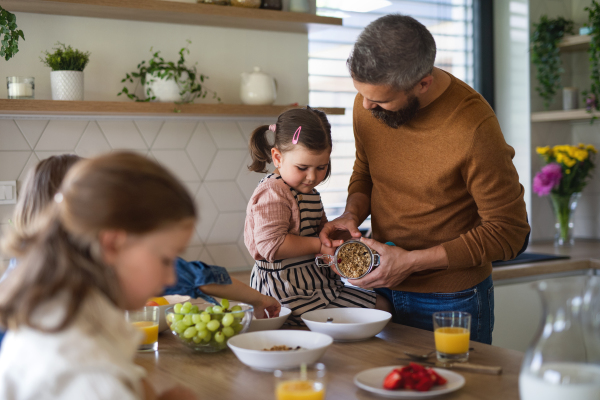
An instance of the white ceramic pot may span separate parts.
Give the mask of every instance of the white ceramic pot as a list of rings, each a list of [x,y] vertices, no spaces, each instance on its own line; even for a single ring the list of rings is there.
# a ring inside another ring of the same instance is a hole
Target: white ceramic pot
[[[277,93],[277,84],[275,79],[268,74],[261,72],[260,67],[254,67],[254,72],[250,73],[245,72],[241,74],[241,79],[240,96],[242,103],[249,105],[268,105],[273,104],[276,99]]]
[[[147,99],[147,90],[150,89],[151,96],[153,95],[157,98],[153,101],[164,102],[178,102],[185,101],[180,94],[183,89],[184,83],[181,83],[188,80],[189,76],[187,72],[182,73],[179,79],[179,83],[173,78],[166,79],[157,77],[158,71],[153,74],[146,74],[146,83],[144,86],[144,94]]]
[[[82,71],[51,71],[51,86],[52,98],[53,100],[72,101],[84,101],[84,77]]]

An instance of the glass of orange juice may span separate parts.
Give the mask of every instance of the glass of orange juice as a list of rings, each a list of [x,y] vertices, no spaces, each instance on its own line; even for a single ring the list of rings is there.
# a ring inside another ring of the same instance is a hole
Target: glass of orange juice
[[[303,364],[299,367],[288,370],[277,370],[274,372],[276,389],[275,390],[276,400],[325,400],[325,381],[326,369],[323,363],[318,363],[313,365],[307,366]]]
[[[126,311],[126,318],[131,324],[144,334],[137,351],[156,351],[158,347],[158,338],[159,316],[159,307],[155,306],[147,306],[139,310],[131,311]]]
[[[447,312],[437,312],[433,314],[433,321],[435,345],[438,360],[444,362],[464,362],[468,360],[471,322],[471,314],[465,312],[455,311],[449,311]]]

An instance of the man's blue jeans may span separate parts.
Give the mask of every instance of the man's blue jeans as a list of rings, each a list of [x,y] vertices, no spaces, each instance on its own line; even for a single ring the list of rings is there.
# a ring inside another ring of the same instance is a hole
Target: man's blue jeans
[[[375,291],[386,297],[394,307],[393,322],[431,331],[433,330],[432,313],[440,311],[463,311],[472,314],[471,329],[471,340],[491,345],[494,322],[494,288],[491,275],[473,288],[453,293],[419,293],[396,291],[384,288]]]

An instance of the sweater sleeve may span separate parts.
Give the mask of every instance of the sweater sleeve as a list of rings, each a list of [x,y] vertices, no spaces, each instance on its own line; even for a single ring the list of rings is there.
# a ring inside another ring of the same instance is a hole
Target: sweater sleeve
[[[275,255],[280,246],[282,245],[289,230],[292,218],[292,207],[289,199],[289,195],[284,188],[274,183],[270,183],[264,187],[262,191],[256,194],[255,201],[251,209],[254,226],[254,230],[253,234],[257,252],[266,260],[270,262],[275,261]]]
[[[358,94],[354,102],[353,116],[353,127],[355,139],[356,156],[352,174],[350,180],[348,191],[348,195],[355,193],[362,193],[370,197],[372,192],[373,184],[371,177],[369,166],[369,161],[359,135],[360,129],[358,122],[358,118],[357,114],[362,106],[361,101],[362,97]]]
[[[527,222],[526,207],[524,200],[524,188],[519,182],[518,174],[512,162],[515,152],[505,141],[496,117],[491,117],[482,122],[475,132],[470,152],[462,171],[463,178],[477,206],[481,224],[457,238],[442,244],[447,254],[450,269],[474,267],[498,260],[506,260],[514,258],[522,247],[530,228]]]

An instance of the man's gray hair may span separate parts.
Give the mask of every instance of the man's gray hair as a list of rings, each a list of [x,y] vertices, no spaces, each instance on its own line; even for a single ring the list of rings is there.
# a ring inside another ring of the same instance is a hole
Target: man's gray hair
[[[354,80],[369,84],[390,86],[397,90],[408,90],[415,86],[421,79],[432,72],[436,54],[436,45],[433,37],[426,27],[412,17],[396,14],[391,14],[380,18],[369,24],[360,35],[347,61],[347,65]]]

